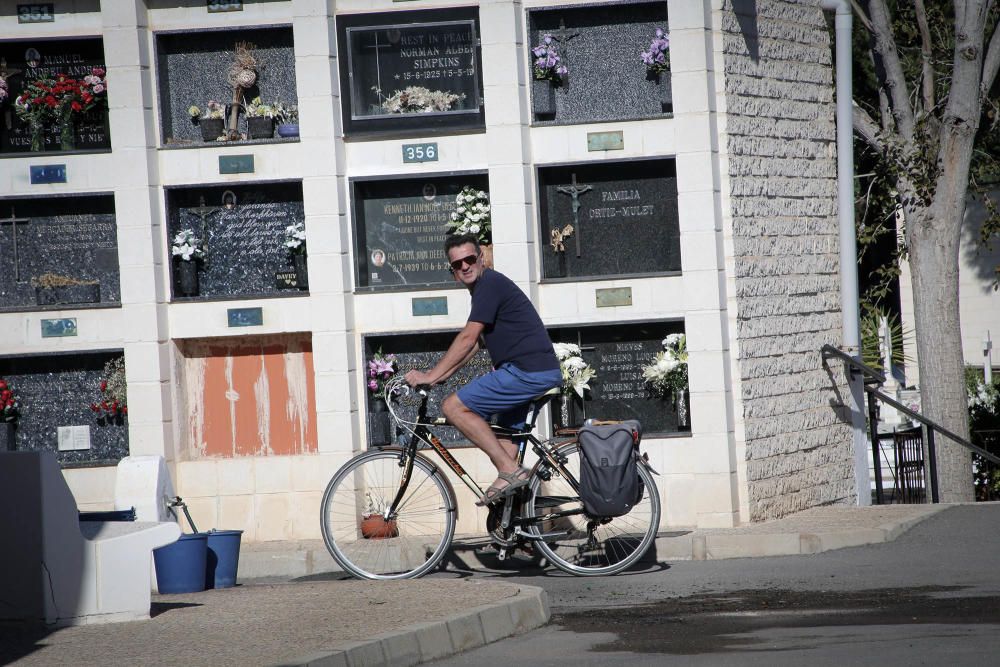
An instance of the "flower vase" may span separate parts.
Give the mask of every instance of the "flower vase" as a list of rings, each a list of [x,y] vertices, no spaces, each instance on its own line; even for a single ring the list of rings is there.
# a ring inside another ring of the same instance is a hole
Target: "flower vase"
[[[196,296],[199,292],[199,286],[198,265],[197,261],[191,260],[182,260],[178,262],[178,278],[179,290],[182,296]]]
[[[554,116],[556,112],[555,87],[553,83],[548,80],[532,79],[531,90],[532,110],[537,118],[543,116],[550,117]]]
[[[668,70],[658,74],[656,78],[657,84],[658,99],[660,103],[662,113],[672,113],[672,101],[671,78],[671,72]]]
[[[268,139],[273,138],[274,128],[274,119],[266,117],[251,117],[247,119],[248,134],[248,138],[253,139]]]
[[[575,421],[575,413],[573,397],[571,394],[563,393],[560,395],[558,425],[559,428],[568,428],[573,426]]]
[[[60,149],[64,151],[71,151],[76,149],[75,123],[71,116],[64,117],[60,125]]]
[[[11,451],[16,451],[16,443],[15,439],[16,433],[16,423],[13,421],[0,422],[0,452]]]
[[[280,137],[285,138],[299,137],[299,123],[282,123],[277,126],[277,133]]]
[[[392,440],[390,414],[385,399],[379,397],[371,399],[368,417],[369,425],[370,446],[383,446],[391,444]]]
[[[225,123],[223,119],[201,119],[199,122],[203,141],[208,142],[214,142],[224,133]]]
[[[309,286],[308,283],[307,256],[303,253],[298,253],[293,255],[293,263],[296,279],[296,286],[301,290],[307,290]]]
[[[43,124],[30,123],[31,141],[31,152],[43,152],[45,145],[45,128]]]
[[[673,401],[677,417],[678,430],[686,430],[689,426],[689,394],[687,389],[682,391],[673,393]]]

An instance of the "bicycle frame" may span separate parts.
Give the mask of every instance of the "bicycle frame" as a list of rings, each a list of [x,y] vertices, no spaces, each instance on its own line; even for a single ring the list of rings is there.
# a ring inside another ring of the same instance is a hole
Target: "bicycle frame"
[[[436,452],[438,456],[479,499],[485,498],[484,492],[436,435],[432,432],[430,427],[450,425],[444,417],[428,418],[427,413],[428,394],[423,393],[416,424],[412,429],[397,418],[390,404],[390,413],[394,421],[401,424],[411,435],[409,442],[400,450],[401,464],[404,468],[399,489],[386,511],[386,520],[396,518],[396,510],[406,493],[420,441],[424,443]],[[538,467],[544,462],[549,468],[558,472],[575,491],[579,491],[579,483],[554,454],[553,449],[548,444],[551,440],[541,441],[529,431],[518,431],[495,425],[490,426],[498,436],[510,438],[518,444],[518,452],[516,458],[518,465],[522,465],[529,441],[539,460],[532,471],[532,475],[536,474]],[[566,516],[581,514],[585,511],[581,508],[548,514],[528,520],[518,516],[514,521],[515,525],[520,526]],[[513,496],[509,496],[504,504],[504,527],[508,527]],[[532,404],[533,414],[528,417],[532,428],[538,410],[545,404],[537,401]]]

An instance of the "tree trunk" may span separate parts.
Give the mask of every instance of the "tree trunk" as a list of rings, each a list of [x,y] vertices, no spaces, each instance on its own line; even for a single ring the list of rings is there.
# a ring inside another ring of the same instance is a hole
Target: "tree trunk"
[[[961,223],[964,207],[943,205],[948,194],[937,191],[936,206],[908,211],[910,262],[914,294],[919,296],[914,301],[915,328],[920,380],[922,414],[962,437],[968,438],[968,418],[958,300],[958,264]],[[964,502],[973,500],[973,484],[970,451],[942,435],[936,433],[938,479],[941,502]]]

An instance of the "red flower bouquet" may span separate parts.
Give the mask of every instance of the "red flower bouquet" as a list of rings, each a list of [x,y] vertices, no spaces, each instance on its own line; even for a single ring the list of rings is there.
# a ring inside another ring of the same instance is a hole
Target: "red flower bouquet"
[[[90,404],[91,410],[97,414],[99,420],[104,420],[108,422],[120,422],[123,417],[128,414],[124,357],[119,357],[107,362],[104,369],[106,377],[98,384],[101,395],[98,401]]]
[[[0,377],[0,422],[15,422],[19,416],[20,410],[19,398],[14,393],[8,382]]]
[[[104,68],[93,68],[92,73],[78,80],[59,73],[53,78],[40,79],[28,84],[14,102],[17,116],[29,124],[32,135],[32,151],[41,151],[43,147],[44,130],[47,123],[59,123],[61,131],[61,139],[64,149],[72,144],[74,127],[72,120],[73,114],[82,114],[104,102],[107,88]]]

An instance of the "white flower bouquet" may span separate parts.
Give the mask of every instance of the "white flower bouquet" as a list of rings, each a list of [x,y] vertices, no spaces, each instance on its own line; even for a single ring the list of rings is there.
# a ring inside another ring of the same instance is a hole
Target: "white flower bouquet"
[[[554,343],[553,347],[560,364],[563,381],[562,391],[566,394],[576,393],[582,399],[586,390],[590,390],[589,381],[596,376],[596,372],[582,357],[581,350],[578,345],[567,343]]]
[[[642,369],[644,379],[655,394],[662,398],[672,394],[678,395],[688,387],[688,374],[686,340],[685,334],[670,334],[662,342],[663,350],[655,355],[653,361]]]
[[[420,113],[443,112],[452,110],[456,104],[465,98],[465,94],[455,94],[447,91],[433,90],[419,86],[409,86],[401,90],[398,90],[388,97],[384,97],[381,106],[383,111],[394,114],[405,113]],[[381,91],[377,87],[373,89],[381,96]]]
[[[286,227],[284,245],[289,254],[306,254],[306,233],[304,223],[300,221]]]
[[[172,255],[184,261],[195,261],[205,259],[206,255],[205,247],[203,242],[200,238],[196,237],[192,229],[188,228],[182,230],[175,235],[172,242]]]
[[[449,234],[458,235],[470,234],[476,236],[481,243],[491,243],[491,208],[488,194],[484,191],[466,185],[455,198],[456,209],[451,213],[449,222],[447,224]]]

